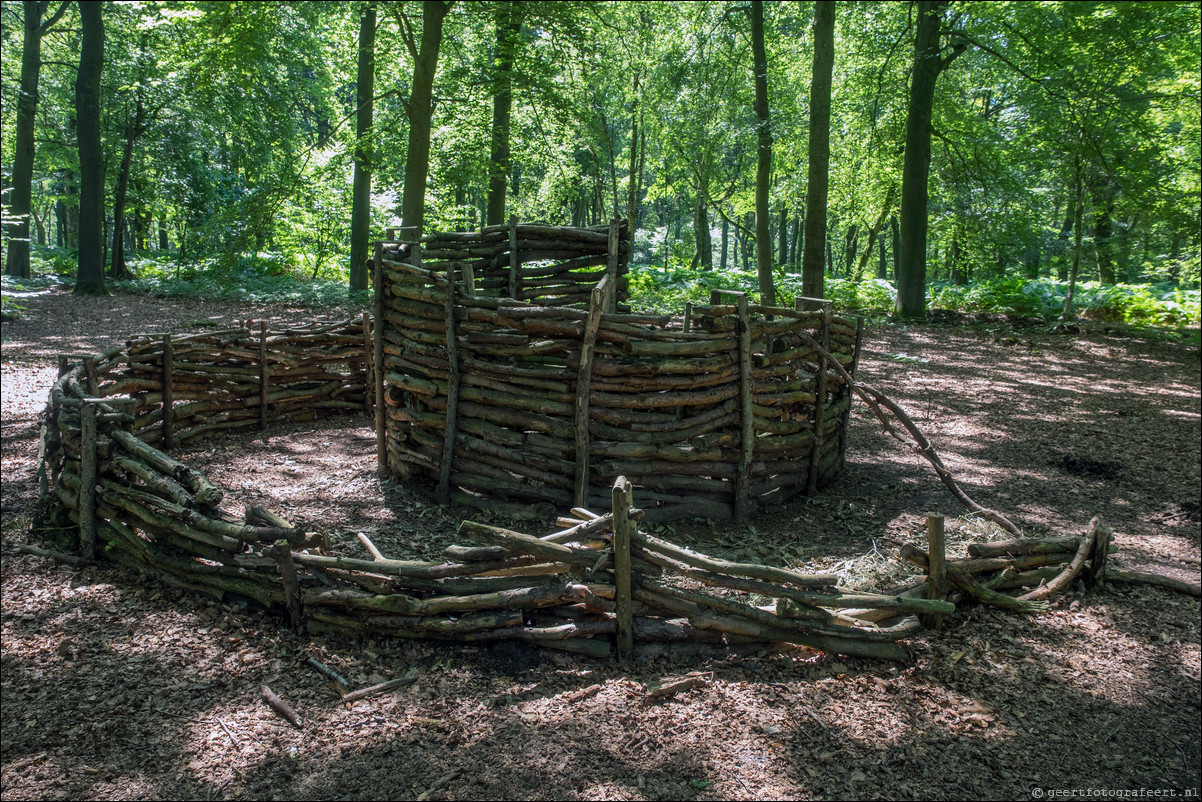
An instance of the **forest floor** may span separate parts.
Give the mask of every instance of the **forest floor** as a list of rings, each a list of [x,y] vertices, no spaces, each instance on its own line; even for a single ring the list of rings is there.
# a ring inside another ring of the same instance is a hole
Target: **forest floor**
[[[1202,670],[1199,600],[1156,588],[1113,585],[1034,617],[964,605],[943,631],[913,638],[909,663],[891,664],[784,649],[710,659],[650,659],[626,665],[520,646],[473,648],[424,642],[293,636],[279,617],[152,584],[107,563],[80,569],[12,550],[30,541],[38,419],[60,354],[93,353],[139,332],[194,330],[201,322],[266,317],[300,322],[312,311],[130,296],[79,299],[55,290],[25,299],[27,318],[3,324],[2,609],[0,784],[4,799],[734,799],[942,798],[1037,799],[1062,789],[1198,793],[1202,760]],[[1118,564],[1199,582],[1202,382],[1199,348],[1156,338],[1094,331],[1075,338],[992,320],[988,324],[868,328],[860,376],[901,403],[929,436],[963,486],[981,504],[1001,510],[1031,533],[1079,534],[1096,514],[1117,531]],[[664,535],[718,556],[838,570],[849,584],[882,584],[904,573],[893,558],[900,542],[920,542],[926,512],[946,514],[954,544],[980,531],[921,462],[886,436],[861,404],[852,412],[847,469],[820,495],[766,510],[750,525],[682,523],[660,528]],[[181,456],[229,490],[233,505],[262,504],[354,551],[363,531],[389,556],[434,555],[452,541],[462,510],[442,512],[426,489],[399,486],[376,477],[371,422],[356,417],[213,439]],[[345,705],[305,659],[312,654],[357,687],[408,674],[414,681],[398,691]],[[704,671],[702,686],[656,703],[644,699],[649,682]],[[304,717],[299,730],[278,719],[259,697],[266,683]]]

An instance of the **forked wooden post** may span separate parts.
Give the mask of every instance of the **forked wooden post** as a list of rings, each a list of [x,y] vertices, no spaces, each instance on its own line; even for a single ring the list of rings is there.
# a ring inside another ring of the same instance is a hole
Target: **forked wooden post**
[[[99,395],[99,382],[97,364],[97,359],[93,356],[88,356],[84,359],[86,378],[86,385],[88,394],[94,397]]]
[[[162,420],[161,445],[164,450],[169,450],[173,447],[174,429],[173,365],[174,354],[171,334],[164,334],[162,340],[163,345],[162,366],[162,408],[163,416]]]
[[[284,539],[274,541],[274,552],[287,604],[290,620],[294,631],[298,634],[304,634],[305,624],[297,574],[291,553],[291,547],[288,541]]]
[[[377,472],[386,473],[388,468],[386,446],[384,384],[383,319],[383,243],[377,241],[373,256],[373,388],[372,394],[375,407],[375,420],[377,455]]]
[[[260,414],[259,429],[265,429],[267,425],[270,372],[267,360],[266,348],[267,332],[267,321],[260,321],[258,348],[258,356],[260,371]]]
[[[630,547],[634,525],[629,516],[633,497],[631,485],[625,476],[619,476],[614,483],[611,496],[613,521],[613,553],[615,584],[615,598],[617,637],[617,652],[619,659],[629,659],[633,654],[633,644],[634,638]]]
[[[607,305],[607,295],[610,289],[610,277],[607,273],[590,292],[590,305],[581,347],[576,387],[574,431],[576,457],[573,502],[576,507],[584,508],[588,507],[588,493],[590,482],[589,425],[589,401],[593,360],[598,330],[603,310]]]
[[[942,515],[927,515],[927,528],[929,561],[928,576],[928,599],[941,601],[945,599],[948,591],[945,534],[945,520]],[[933,630],[941,630],[943,622],[943,615],[939,613],[929,613],[924,615],[924,625]]]
[[[86,560],[93,560],[95,556],[96,536],[95,495],[97,480],[97,411],[94,403],[84,402],[81,408],[81,452],[79,505],[80,547],[81,556]]]
[[[447,357],[449,366],[446,415],[446,428],[443,446],[440,478],[436,493],[436,499],[440,505],[448,504],[450,497],[450,488],[457,432],[457,419],[460,384],[460,372],[455,311],[456,303],[456,290],[455,267],[448,267],[445,303],[445,330]]]

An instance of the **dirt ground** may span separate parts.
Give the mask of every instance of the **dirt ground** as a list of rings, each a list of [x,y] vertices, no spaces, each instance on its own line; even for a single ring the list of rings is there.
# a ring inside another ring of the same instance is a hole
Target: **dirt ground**
[[[0,780],[4,799],[1038,799],[1060,790],[1198,793],[1202,760],[1199,600],[1145,586],[1114,586],[1032,618],[964,605],[945,630],[912,639],[910,662],[894,665],[788,648],[720,658],[656,658],[625,665],[510,644],[486,648],[327,636],[298,639],[279,617],[148,583],[110,564],[76,568],[14,551],[11,545],[31,542],[37,423],[59,354],[93,353],[138,332],[194,330],[202,322],[257,318],[305,321],[313,310],[247,307],[132,296],[78,300],[58,290],[26,299],[27,319],[3,324],[2,609]],[[1098,332],[1069,337],[995,321],[981,326],[872,327],[867,331],[860,377],[899,401],[922,426],[970,496],[1009,515],[1029,533],[1078,533],[1094,514],[1116,529],[1119,564],[1199,582],[1202,400],[1198,346]],[[229,510],[262,503],[362,557],[355,533],[366,532],[388,556],[432,555],[452,541],[460,517],[483,517],[468,510],[439,511],[427,490],[382,482],[374,473],[374,438],[367,418],[351,418],[214,439],[180,456],[229,489]],[[879,585],[905,574],[893,558],[900,542],[919,542],[926,512],[947,514],[954,543],[980,530],[919,460],[886,437],[861,405],[852,414],[847,470],[821,495],[766,510],[749,526],[676,523],[660,533],[715,555],[839,571],[848,585]],[[311,654],[359,687],[404,675],[415,681],[400,690],[345,705],[306,660]],[[648,682],[703,671],[702,686],[658,703],[644,700]],[[298,729],[277,718],[259,697],[265,683],[292,704],[304,720]]]

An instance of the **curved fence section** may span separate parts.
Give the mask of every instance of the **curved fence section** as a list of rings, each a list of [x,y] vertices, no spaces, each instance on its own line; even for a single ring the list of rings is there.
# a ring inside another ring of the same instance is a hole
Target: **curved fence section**
[[[382,394],[386,419],[380,433],[387,470],[401,477],[419,476],[438,487],[440,497],[488,509],[502,500],[543,510],[573,506],[608,509],[610,485],[622,474],[636,486],[636,503],[652,522],[691,516],[744,520],[763,504],[814,490],[832,480],[842,467],[851,394],[845,379],[819,357],[819,343],[854,375],[859,349],[859,321],[834,315],[828,302],[811,312],[750,304],[744,294],[715,292],[710,304],[687,309],[683,317],[642,315],[621,311],[618,294],[624,250],[612,249],[611,268],[574,303],[540,302],[527,293],[505,298],[500,285],[480,288],[476,268],[442,249],[383,243],[376,250]],[[460,247],[470,251],[470,234],[458,234]]]

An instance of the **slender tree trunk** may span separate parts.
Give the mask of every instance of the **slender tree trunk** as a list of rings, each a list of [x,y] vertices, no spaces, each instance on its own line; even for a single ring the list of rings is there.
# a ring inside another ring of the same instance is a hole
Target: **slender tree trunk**
[[[139,95],[133,120],[127,121],[121,166],[118,174],[113,203],[113,233],[110,264],[108,278],[115,280],[127,280],[132,277],[125,258],[125,240],[126,218],[125,210],[131,173],[133,151],[136,140],[141,132],[145,110],[142,99]]]
[[[433,86],[442,38],[443,23],[451,4],[442,0],[423,0],[422,29],[419,50],[411,34],[406,38],[414,64],[412,87],[408,104],[409,132],[402,206],[402,222],[405,237],[419,239],[424,232],[424,219],[426,184],[429,168],[430,141],[433,106]]]
[[[802,230],[804,225],[804,214],[800,213],[794,215],[792,233],[792,240],[790,248],[790,260],[789,264],[791,269],[796,272],[799,268],[800,264],[800,251]]]
[[[751,11],[752,42],[755,85],[754,109],[757,119],[757,166],[755,200],[756,204],[755,220],[757,269],[761,303],[772,306],[776,303],[773,268],[773,251],[770,228],[769,194],[771,174],[772,140],[769,110],[767,64],[764,37],[763,0],[752,0]]]
[[[893,272],[893,279],[896,283],[900,267],[900,232],[898,216],[894,213],[890,218],[891,233],[892,235],[891,241]]]
[[[858,224],[852,223],[849,227],[845,236],[844,251],[842,259],[843,267],[843,272],[845,276],[851,277],[852,273],[852,267],[855,255],[857,249],[859,228]]]
[[[507,180],[510,170],[511,153],[510,148],[510,126],[512,103],[513,64],[521,26],[521,13],[518,3],[508,0],[496,3],[495,14],[496,52],[495,58],[491,152],[490,159],[487,225],[503,224],[507,219],[506,212]]]
[[[1075,307],[1075,292],[1082,250],[1083,237],[1082,232],[1082,217],[1084,202],[1084,184],[1082,174],[1081,157],[1077,156],[1075,160],[1074,173],[1075,196],[1073,224],[1074,234],[1074,244],[1068,280],[1069,284],[1065,299],[1062,320],[1072,320],[1076,318]]]
[[[907,114],[906,135],[900,208],[900,266],[897,278],[898,287],[896,313],[901,318],[923,318],[925,314],[928,184],[930,161],[931,120],[936,82],[939,75],[964,47],[958,45],[948,57],[941,56],[940,35],[947,0],[919,0],[917,28],[912,75]]]
[[[638,219],[639,196],[641,191],[640,178],[637,166],[637,148],[639,137],[639,123],[638,96],[640,81],[637,73],[633,80],[633,98],[631,106],[631,135],[629,161],[628,190],[626,213],[629,240],[633,242]]]
[[[105,201],[104,159],[101,140],[100,80],[104,61],[104,38],[103,3],[84,2],[79,4],[82,37],[79,68],[75,85],[80,175],[79,258],[75,294],[105,294],[104,273],[104,251]]]
[[[1101,283],[1109,285],[1116,283],[1113,235],[1113,214],[1115,206],[1114,190],[1104,178],[1102,184],[1093,193],[1094,242],[1096,259]]]
[[[712,270],[712,240],[710,232],[710,223],[706,207],[703,200],[699,197],[696,203],[694,213],[694,237],[696,245],[696,255],[694,261],[704,270]]]
[[[725,272],[727,268],[728,258],[729,232],[729,221],[723,216],[721,234],[720,261],[720,271]]]
[[[881,210],[868,232],[865,245],[856,266],[852,279],[857,282],[861,281],[864,275],[876,241],[886,218],[891,211],[896,185],[890,184]],[[881,257],[883,266],[883,242],[882,244]]]
[[[789,264],[789,231],[787,210],[782,206],[779,215],[779,228],[778,232],[779,250],[779,256],[778,263],[783,267]]]
[[[802,294],[807,297],[824,298],[824,279],[823,248],[829,249],[827,238],[827,216],[830,154],[829,129],[831,106],[831,89],[834,55],[835,0],[816,0],[813,29],[814,43],[810,97],[809,157],[804,240],[802,263]]]
[[[349,291],[366,291],[368,283],[367,261],[368,257],[371,220],[371,190],[374,148],[372,137],[374,106],[375,37],[377,24],[375,2],[368,2],[362,7],[358,37],[358,54],[356,80],[356,137],[352,194],[350,267],[349,276]]]
[[[50,3],[44,1],[24,0],[23,5],[24,28],[19,97],[18,95],[12,173],[13,186],[10,192],[10,207],[9,240],[4,273],[13,276],[26,277],[30,276],[30,219],[32,211],[32,179],[35,151],[35,125],[41,62],[41,44],[43,36],[64,12],[68,4],[64,2],[52,17],[43,24],[42,16]]]
[[[876,275],[879,280],[887,280],[888,276],[888,264],[886,254],[886,246],[884,237],[878,237],[879,259]]]

